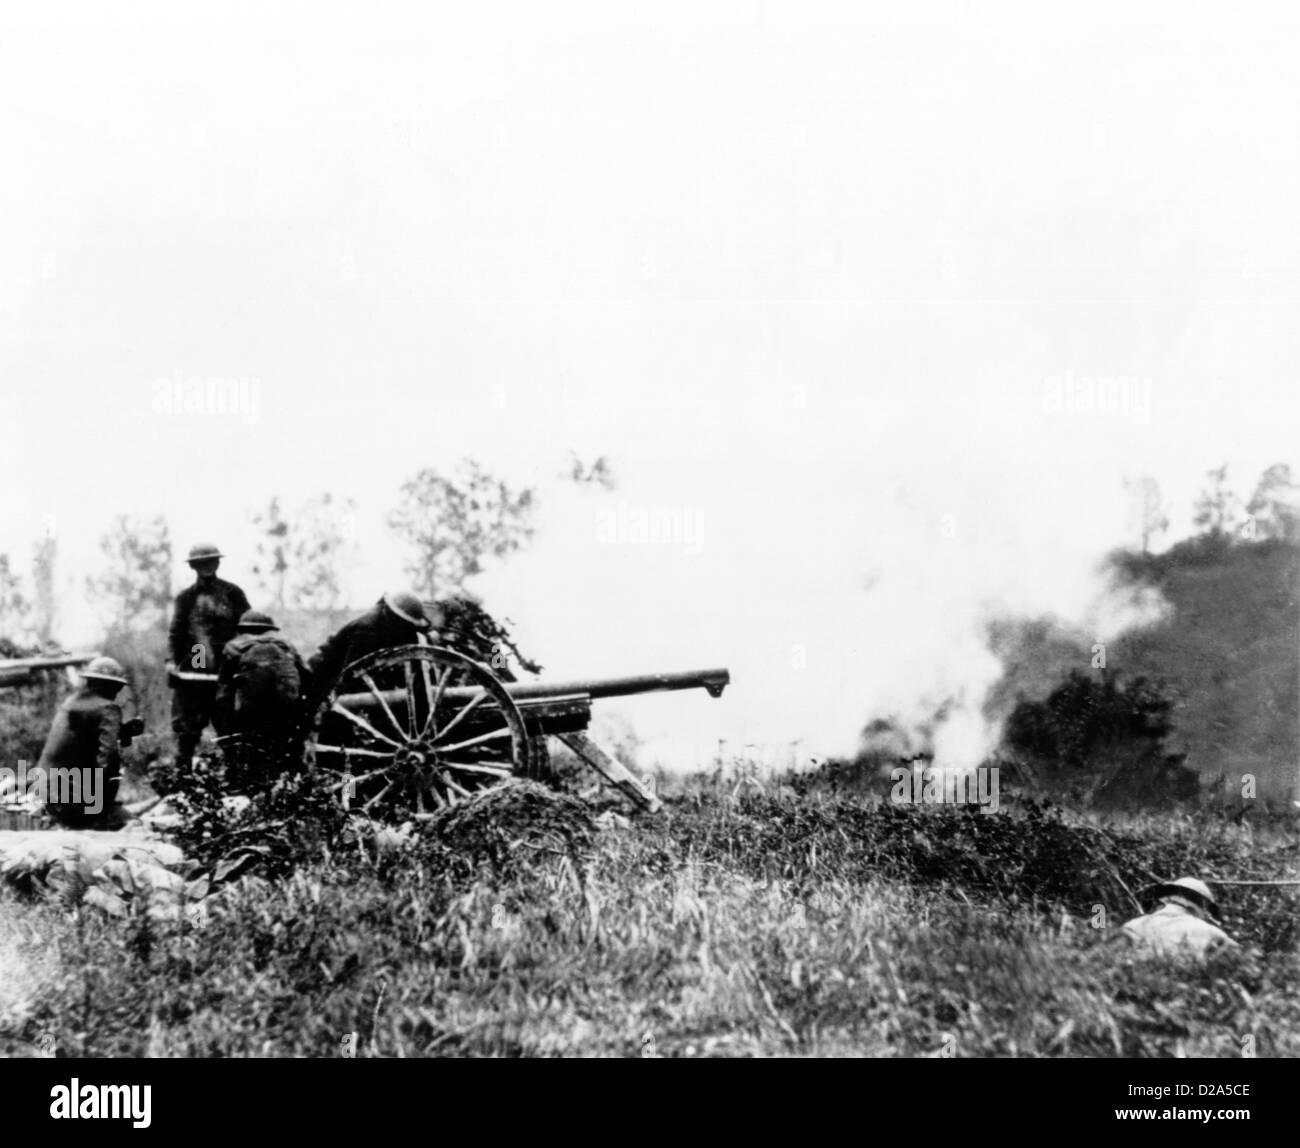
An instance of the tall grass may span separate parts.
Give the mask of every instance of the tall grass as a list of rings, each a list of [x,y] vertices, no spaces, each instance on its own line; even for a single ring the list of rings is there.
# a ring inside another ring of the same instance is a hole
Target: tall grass
[[[209,900],[206,921],[157,922],[139,914],[118,920],[3,899],[0,914],[22,919],[28,952],[46,954],[45,978],[0,1028],[0,1047],[18,1050],[50,1032],[66,1055],[303,1056],[539,1055],[1190,1056],[1300,1056],[1300,1003],[1295,933],[1262,915],[1294,916],[1294,891],[1225,892],[1231,923],[1245,947],[1199,967],[1139,958],[1117,935],[1133,910],[1123,891],[1149,869],[1233,876],[1296,867],[1295,832],[1282,829],[1265,845],[1234,828],[1160,821],[1104,828],[1029,809],[990,816],[943,808],[906,808],[758,793],[673,798],[665,813],[606,831],[577,860],[543,851],[503,868],[448,854],[433,838],[391,855],[340,846],[280,880],[239,880]]]

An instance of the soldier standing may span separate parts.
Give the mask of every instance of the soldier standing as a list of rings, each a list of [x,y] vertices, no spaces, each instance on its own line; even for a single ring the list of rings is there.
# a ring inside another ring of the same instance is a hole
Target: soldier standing
[[[238,621],[238,635],[224,646],[216,696],[216,711],[220,732],[228,738],[247,781],[257,784],[295,764],[301,753],[308,673],[295,647],[281,636],[273,618],[259,611],[249,610]]]
[[[172,728],[177,740],[177,770],[188,768],[205,729],[214,717],[217,678],[225,645],[235,636],[239,619],[251,608],[241,587],[215,576],[223,553],[212,543],[198,543],[190,549],[188,563],[196,574],[195,582],[180,592],[176,599],[170,631],[170,650],[173,664],[178,673],[204,676],[199,678],[177,678],[173,683]]]

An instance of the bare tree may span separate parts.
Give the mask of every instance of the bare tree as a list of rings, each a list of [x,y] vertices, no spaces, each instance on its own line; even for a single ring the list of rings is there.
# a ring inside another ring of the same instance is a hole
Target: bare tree
[[[606,490],[613,490],[615,486],[615,478],[607,458],[603,454],[588,464],[584,463],[575,451],[570,450],[568,460],[561,477],[580,485],[594,485]]]
[[[350,499],[335,499],[332,494],[326,493],[308,501],[299,511],[291,532],[289,591],[291,604],[296,608],[330,610],[338,608],[342,598],[341,572],[354,561],[356,554],[355,532],[356,506]]]
[[[466,579],[482,571],[484,559],[503,557],[523,546],[533,536],[534,489],[515,490],[471,459],[462,460],[450,479],[432,468],[424,468],[402,485],[399,506],[388,518],[389,527],[413,549],[412,559],[405,568],[416,591],[431,600],[436,592],[460,591]]]
[[[28,608],[28,604],[22,592],[18,576],[12,571],[8,555],[0,553],[0,636],[12,638],[18,627],[22,624]]]
[[[101,537],[101,547],[106,564],[100,574],[87,579],[88,592],[107,606],[111,631],[123,634],[156,628],[164,624],[171,601],[172,548],[168,527],[162,515],[148,520],[132,519],[122,515],[115,520],[110,530]]]
[[[283,513],[279,498],[272,498],[266,510],[253,518],[261,533],[257,546],[253,571],[260,587],[275,608],[334,610],[341,604],[342,594],[341,572],[355,560],[355,505],[350,499],[337,499],[329,492],[306,501],[289,517]]]
[[[289,566],[288,557],[288,537],[290,528],[282,513],[278,497],[272,497],[266,511],[253,515],[253,522],[259,533],[252,571],[258,582],[259,587],[275,609],[283,610],[285,603],[285,590]]]
[[[57,617],[57,605],[54,582],[57,553],[57,536],[52,530],[48,530],[35,542],[33,556],[34,620],[37,639],[42,646],[53,645],[53,635]]]
[[[1149,476],[1143,476],[1136,480],[1124,482],[1133,502],[1133,512],[1140,540],[1142,553],[1149,553],[1152,539],[1168,530],[1170,523],[1166,505],[1163,500],[1159,485],[1155,479]]]
[[[1228,467],[1226,463],[1207,472],[1208,484],[1194,503],[1194,523],[1211,536],[1220,537],[1227,534],[1234,529],[1240,516],[1241,504],[1239,497],[1229,488],[1227,477]]]

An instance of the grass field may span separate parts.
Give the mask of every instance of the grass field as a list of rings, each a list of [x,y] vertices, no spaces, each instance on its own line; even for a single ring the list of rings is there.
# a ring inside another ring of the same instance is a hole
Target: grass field
[[[71,1056],[1001,1056],[1300,1056],[1300,983],[1294,888],[1230,888],[1223,893],[1228,927],[1244,947],[1197,968],[1138,958],[1116,934],[1136,911],[1130,896],[1149,876],[1191,873],[1238,879],[1295,876],[1300,852],[1294,825],[1263,829],[1208,816],[1151,818],[1100,827],[1037,805],[1010,803],[992,817],[964,808],[883,805],[784,790],[782,794],[707,792],[670,798],[663,813],[601,827],[575,798],[553,816],[544,801],[392,852],[377,853],[353,832],[311,845],[284,875],[233,880],[206,901],[206,917],[162,923],[138,912],[119,919],[0,891],[0,1051],[12,1055],[45,1046]]]

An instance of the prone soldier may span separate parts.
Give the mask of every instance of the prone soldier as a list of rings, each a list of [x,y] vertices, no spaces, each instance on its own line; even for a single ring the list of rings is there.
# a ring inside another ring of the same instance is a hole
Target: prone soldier
[[[1197,878],[1183,877],[1174,881],[1162,882],[1143,890],[1143,896],[1158,901],[1158,907],[1148,914],[1128,921],[1123,927],[1123,935],[1151,954],[1203,958],[1211,953],[1238,945],[1219,925],[1220,913],[1216,899],[1208,886]]]

